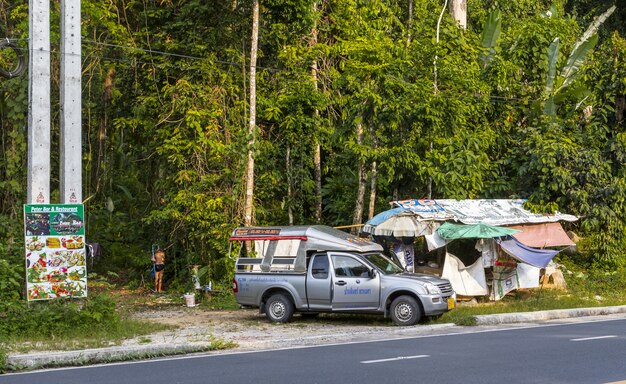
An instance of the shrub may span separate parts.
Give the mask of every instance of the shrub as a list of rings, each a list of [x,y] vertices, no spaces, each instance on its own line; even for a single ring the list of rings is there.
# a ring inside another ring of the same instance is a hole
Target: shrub
[[[12,263],[4,259],[0,259],[0,302],[11,301],[17,301],[21,299],[22,295],[21,291],[23,282],[24,281],[23,266]]]
[[[0,337],[20,338],[35,335],[42,338],[62,338],[78,332],[94,333],[103,329],[118,326],[120,318],[115,306],[115,302],[108,295],[93,295],[88,299],[79,301],[64,300],[58,299],[46,302],[32,302],[28,304],[19,301],[0,303],[0,320]]]

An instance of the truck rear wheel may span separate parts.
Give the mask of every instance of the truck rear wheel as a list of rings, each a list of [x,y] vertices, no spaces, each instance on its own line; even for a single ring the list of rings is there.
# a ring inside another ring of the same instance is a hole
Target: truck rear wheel
[[[267,301],[265,305],[265,310],[266,316],[270,321],[275,322],[285,323],[289,321],[292,317],[294,312],[294,306],[290,299],[286,295],[281,293],[277,293],[272,295]]]
[[[407,295],[396,297],[391,304],[390,310],[392,319],[395,324],[401,326],[411,326],[416,324],[422,316],[421,309],[415,298]]]

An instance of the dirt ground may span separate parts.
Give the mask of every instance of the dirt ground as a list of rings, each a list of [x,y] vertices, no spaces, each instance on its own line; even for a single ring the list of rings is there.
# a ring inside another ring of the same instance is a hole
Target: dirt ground
[[[203,306],[189,307],[184,306],[182,298],[178,300],[162,297],[132,312],[132,317],[139,319],[176,326],[174,330],[162,331],[148,336],[144,336],[125,342],[125,345],[152,343],[175,344],[187,344],[191,343],[201,345],[217,341],[231,344],[233,350],[250,350],[324,344],[337,342],[354,341],[425,334],[442,325],[421,324],[414,327],[398,327],[381,315],[356,315],[322,314],[315,318],[306,318],[296,314],[290,323],[283,324],[271,323],[257,309],[211,310]]]

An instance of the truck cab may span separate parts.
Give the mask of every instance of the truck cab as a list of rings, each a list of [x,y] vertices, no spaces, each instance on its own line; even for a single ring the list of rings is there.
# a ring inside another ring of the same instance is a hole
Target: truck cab
[[[313,314],[322,312],[365,313],[379,313],[391,318],[397,325],[413,325],[426,316],[439,316],[454,307],[455,297],[449,281],[437,277],[406,272],[385,255],[381,246],[367,239],[354,236],[330,227],[317,225],[313,226],[254,228],[237,228],[231,237],[231,251],[236,248],[240,251],[252,251],[256,257],[237,257],[233,288],[236,299],[240,305],[258,307],[272,321],[285,322],[290,320],[294,312]],[[233,242],[239,242],[240,246],[233,248]]]

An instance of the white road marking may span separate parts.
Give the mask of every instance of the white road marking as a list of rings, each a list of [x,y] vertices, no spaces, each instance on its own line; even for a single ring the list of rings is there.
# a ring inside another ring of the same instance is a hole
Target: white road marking
[[[377,363],[384,362],[395,361],[402,360],[415,359],[419,358],[430,357],[429,355],[417,355],[413,356],[401,356],[393,358],[382,359],[374,360],[361,361],[360,363],[365,364]]]
[[[625,318],[620,318],[608,319],[598,319],[578,321],[569,323],[543,324],[533,324],[516,327],[510,327],[464,332],[455,332],[440,334],[436,334],[412,336],[399,336],[376,339],[313,345],[289,347],[248,351],[232,351],[224,352],[220,350],[209,352],[201,352],[190,355],[176,356],[170,356],[147,360],[141,360],[104,363],[74,367],[48,368],[44,369],[3,374],[3,377],[60,371],[97,368],[104,367],[143,364],[152,364],[166,361],[217,358],[226,356],[256,354],[262,353],[306,349],[311,349],[338,346],[354,345],[401,340],[415,340],[426,338],[446,337],[487,333],[492,333],[539,328],[546,328],[605,322],[622,321],[626,320]],[[450,324],[451,328],[455,324]]]
[[[570,339],[570,341],[581,341],[594,340],[601,339],[614,338],[618,336],[614,335],[607,335],[605,336],[590,337],[584,338]]]

